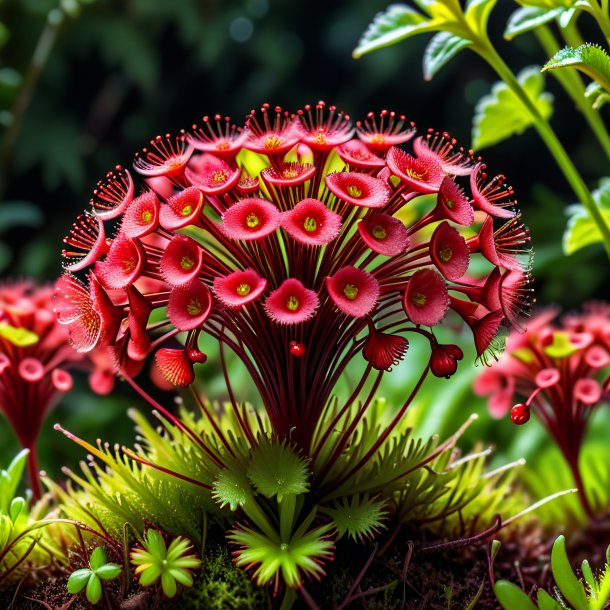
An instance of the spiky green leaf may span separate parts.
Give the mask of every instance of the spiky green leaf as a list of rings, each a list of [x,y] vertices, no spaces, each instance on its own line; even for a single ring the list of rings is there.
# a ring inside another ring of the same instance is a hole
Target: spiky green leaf
[[[575,575],[570,564],[566,553],[565,544],[565,537],[561,534],[554,543],[551,555],[551,563],[553,575],[558,586],[562,594],[575,610],[587,610],[588,606],[584,588],[582,584]]]
[[[228,505],[231,511],[235,511],[240,507],[246,504],[251,494],[247,480],[237,473],[230,470],[224,470],[219,473],[213,486],[213,497],[219,504],[221,508]]]
[[[603,241],[603,237],[596,222],[592,218],[586,208],[580,204],[575,204],[567,207],[568,221],[563,237],[563,250],[566,255],[570,255],[582,248],[595,243],[599,243]],[[610,178],[604,178],[600,181],[599,188],[592,192],[593,198],[606,224],[610,227]]]
[[[570,47],[566,47],[555,54],[545,65],[542,70],[544,71],[567,68],[574,68],[586,74],[603,87],[608,92],[610,92],[610,57],[606,51],[599,46],[591,43],[585,43],[576,48]]]
[[[498,601],[504,610],[532,610],[537,610],[535,605],[523,590],[516,585],[506,580],[500,580],[495,583],[493,590]]]
[[[307,461],[296,453],[294,449],[285,442],[271,442],[263,439],[252,452],[252,456],[248,468],[248,476],[257,491],[266,497],[277,496],[280,502],[285,494],[299,495],[308,491],[308,474]]]
[[[492,88],[491,93],[481,98],[476,107],[472,131],[472,147],[478,150],[498,143],[516,134],[520,134],[534,123],[532,116],[523,103],[511,89],[503,82],[497,82]],[[544,77],[537,66],[531,66],[521,71],[517,78],[519,83],[542,117],[548,119],[552,113],[552,95],[544,90]]]
[[[384,11],[377,14],[362,36],[353,54],[354,58],[358,58],[365,54],[397,43],[413,35],[436,30],[438,25],[408,6],[400,4],[392,4]]]
[[[362,496],[357,494],[349,498],[344,498],[340,501],[335,501],[332,507],[324,508],[323,512],[330,516],[336,528],[338,540],[346,534],[350,539],[361,542],[366,538],[373,538],[383,527],[383,521],[386,514],[384,510],[385,501],[371,497],[367,493]]]
[[[470,45],[472,41],[447,32],[439,32],[432,37],[426,48],[423,58],[423,71],[425,80],[431,80],[436,73],[463,49]]]
[[[566,10],[562,8],[549,9],[544,7],[527,6],[519,8],[513,12],[509,19],[504,33],[504,37],[509,40],[518,35],[534,29],[557,18]]]

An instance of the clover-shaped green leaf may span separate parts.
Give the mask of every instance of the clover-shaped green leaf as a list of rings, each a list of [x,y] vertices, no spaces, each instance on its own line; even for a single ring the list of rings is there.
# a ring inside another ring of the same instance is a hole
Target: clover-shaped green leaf
[[[89,568],[85,568],[77,570],[70,575],[67,585],[68,592],[72,594],[77,594],[85,589],[85,595],[90,604],[95,604],[99,602],[102,596],[103,591],[102,580],[112,580],[119,576],[122,570],[120,565],[113,563],[107,563],[107,557],[104,547],[97,547],[92,553],[89,560]]]
[[[151,586],[161,578],[161,586],[164,593],[168,598],[174,597],[177,591],[177,582],[189,588],[193,585],[192,570],[197,569],[201,566],[201,560],[191,553],[192,546],[189,540],[180,536],[174,539],[167,548],[164,537],[157,531],[153,529],[148,529],[142,548],[133,550],[130,555],[131,563],[136,566],[135,572],[139,579],[139,583],[143,586]]]

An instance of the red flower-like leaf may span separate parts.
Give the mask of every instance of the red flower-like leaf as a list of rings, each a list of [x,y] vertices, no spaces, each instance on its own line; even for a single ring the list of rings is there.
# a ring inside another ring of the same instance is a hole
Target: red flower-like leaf
[[[136,153],[133,163],[133,165],[137,172],[145,176],[151,177],[162,176],[172,176],[182,172],[190,157],[193,151],[193,147],[188,141],[184,133],[173,137],[170,133],[163,136],[158,136],[150,141],[149,147],[142,149],[141,153]]]
[[[312,198],[302,200],[291,210],[282,214],[281,221],[282,228],[295,240],[306,245],[319,246],[330,242],[338,235],[341,229],[341,217],[336,213],[328,209],[321,201]]]
[[[433,341],[431,345],[430,370],[434,376],[440,377],[449,378],[457,371],[458,361],[462,359],[464,354],[459,346],[452,344],[439,344]]]
[[[190,283],[197,277],[201,270],[203,263],[203,251],[199,244],[190,237],[183,235],[175,235],[167,245],[160,259],[159,267],[164,278],[170,286],[182,286]]]
[[[447,133],[442,133],[430,131],[426,138],[420,137],[416,138],[413,143],[414,152],[419,156],[427,156],[431,155],[437,158],[443,169],[446,174],[461,176],[465,176],[471,174],[474,166],[472,157],[461,148],[456,148],[457,141]]]
[[[277,323],[289,325],[305,322],[313,316],[319,304],[318,296],[313,290],[307,289],[298,279],[290,278],[284,281],[278,288],[272,291],[265,301],[264,307],[266,312],[270,319]]]
[[[386,160],[389,168],[401,181],[415,191],[422,193],[437,193],[445,176],[445,174],[441,164],[435,156],[430,155],[414,157],[398,148],[394,147],[388,151]]]
[[[328,151],[353,137],[355,130],[349,116],[337,110],[335,106],[326,107],[325,102],[319,101],[313,109],[311,105],[306,105],[303,110],[297,112],[302,128],[301,141],[314,150],[323,151]]]
[[[358,121],[356,124],[358,137],[375,153],[380,155],[383,154],[390,148],[406,142],[412,138],[416,131],[412,122],[405,127],[406,119],[405,115],[398,115],[392,111],[382,110],[377,118],[374,112],[369,112],[365,121]]]
[[[121,215],[132,201],[134,192],[134,185],[133,180],[128,170],[118,166],[112,171],[108,172],[104,179],[100,180],[97,185],[90,200],[90,204],[98,217],[103,220],[115,218]]]
[[[104,261],[97,261],[95,264],[95,274],[101,281],[105,287],[113,289],[122,289],[133,283],[140,275],[145,259],[145,255],[143,247],[137,240],[128,238],[127,236],[119,234],[114,240]]]
[[[212,118],[208,116],[203,116],[203,126],[192,125],[192,130],[187,136],[189,142],[195,149],[218,156],[225,158],[233,158],[244,144],[248,136],[247,132],[242,128],[231,123],[230,117],[223,117],[218,114]]]
[[[458,280],[463,277],[468,268],[470,252],[465,240],[456,229],[451,226],[448,222],[443,222],[437,226],[432,236],[430,244],[430,255],[434,263],[445,278],[454,281]]]
[[[304,164],[296,162],[290,162],[288,163],[283,163],[279,166],[269,167],[262,170],[260,175],[264,182],[270,184],[276,187],[293,187],[303,183],[312,178],[316,170],[315,166],[308,164]]]
[[[280,224],[280,213],[276,206],[264,199],[256,198],[247,198],[239,201],[226,210],[223,215],[221,228],[228,237],[235,240],[256,240],[267,236],[276,231]]]
[[[227,192],[237,184],[240,178],[241,170],[233,164],[229,164],[226,160],[222,159],[210,154],[204,154],[193,159],[185,171],[185,177],[190,184],[199,189],[207,195],[212,195],[217,196]]]
[[[106,240],[103,222],[98,218],[87,212],[79,216],[67,235],[63,241],[66,247],[62,250],[62,256],[66,262],[64,264],[64,269],[74,272],[83,269],[91,264],[107,251],[108,247]]]
[[[340,311],[352,317],[361,318],[369,314],[374,307],[380,295],[380,288],[377,279],[370,273],[352,266],[347,266],[340,269],[332,276],[326,278],[326,288],[333,302]]]
[[[267,285],[267,281],[263,278],[253,269],[248,269],[241,271],[236,271],[224,277],[218,277],[214,279],[214,291],[218,299],[225,305],[229,307],[240,307],[258,298],[263,292]]]
[[[406,313],[413,323],[432,327],[442,321],[449,307],[449,298],[446,283],[436,271],[427,268],[416,271],[409,280],[403,298],[403,306]]]
[[[339,157],[351,168],[371,170],[379,169],[385,167],[385,160],[371,152],[367,146],[362,141],[356,140],[350,140],[339,147],[337,150]]]
[[[505,185],[504,176],[500,175],[494,177],[486,185],[484,183],[488,176],[484,173],[485,165],[479,162],[475,167],[470,177],[470,184],[473,196],[473,203],[479,209],[499,218],[510,218],[516,215],[516,211],[512,208],[516,207],[516,202],[511,198],[513,194],[512,188]]]
[[[175,386],[180,387],[186,387],[192,384],[195,378],[193,367],[193,363],[189,358],[185,349],[160,348],[155,355],[155,362],[165,379]]]
[[[123,215],[121,227],[121,231],[125,236],[133,239],[141,237],[151,233],[159,226],[159,215],[160,203],[155,193],[149,190],[140,195],[131,202]]]
[[[397,335],[393,335],[379,331],[370,325],[370,332],[363,346],[362,353],[364,357],[371,365],[374,369],[390,371],[392,367],[397,365],[404,357],[408,348],[409,344],[408,340],[403,337]]]
[[[437,201],[437,206],[435,210],[439,217],[446,218],[460,225],[467,226],[473,223],[474,217],[474,211],[471,205],[465,196],[462,190],[452,178],[446,176],[442,181],[438,192]]]
[[[385,214],[373,214],[364,218],[359,222],[358,227],[360,235],[369,248],[381,255],[388,256],[395,256],[405,251],[409,244],[409,237],[408,232],[401,220]]]
[[[210,315],[212,308],[212,300],[210,292],[206,285],[197,280],[186,286],[176,287],[170,292],[167,313],[170,320],[174,327],[181,331],[186,331],[201,327]]]
[[[162,227],[169,231],[174,231],[192,224],[195,224],[203,207],[203,194],[197,187],[189,187],[177,193],[168,199],[166,204],[160,206],[159,220]]]
[[[326,175],[326,184],[329,189],[336,197],[353,205],[370,208],[379,208],[384,206],[388,202],[391,195],[391,191],[389,187],[383,180],[364,174],[353,172],[338,172]]]

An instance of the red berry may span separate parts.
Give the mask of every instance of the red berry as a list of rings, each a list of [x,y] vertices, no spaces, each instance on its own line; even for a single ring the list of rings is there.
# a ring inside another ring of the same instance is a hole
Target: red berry
[[[289,349],[291,354],[296,357],[301,357],[306,353],[306,348],[304,344],[294,341],[289,342]]]
[[[197,363],[205,363],[207,359],[207,355],[199,350],[195,348],[190,348],[187,353],[188,357],[192,362]]]
[[[520,403],[513,406],[510,413],[511,420],[514,424],[518,425],[522,425],[528,422],[530,418],[530,410],[529,406],[523,403]]]

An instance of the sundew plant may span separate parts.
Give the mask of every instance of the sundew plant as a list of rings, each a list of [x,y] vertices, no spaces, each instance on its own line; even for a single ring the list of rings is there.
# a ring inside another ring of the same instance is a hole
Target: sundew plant
[[[259,0],[240,3],[68,1],[12,4],[0,17],[0,47],[8,44],[0,71],[0,190],[0,231],[14,248],[0,246],[0,267],[16,277],[0,280],[0,464],[0,581],[0,608],[250,609],[601,608],[607,603],[610,463],[607,434],[610,388],[610,308],[602,291],[610,249],[609,184],[601,172],[610,154],[607,126],[609,6],[604,0],[519,1],[511,8],[491,0],[420,0],[387,6],[328,6],[312,47],[298,2],[282,9]],[[471,142],[465,142],[459,86],[471,73],[452,81],[450,66],[466,57],[500,79],[475,107]],[[549,152],[549,166],[534,147],[506,159],[479,152],[504,141],[506,146],[532,126]],[[447,81],[419,84],[412,73],[410,37],[429,35],[423,61],[425,81],[444,69]],[[30,29],[18,21],[45,15],[29,65],[9,45],[31,45]],[[501,14],[508,18],[503,34],[518,54],[541,55],[540,66],[520,65],[496,39]],[[26,194],[38,183],[54,213],[37,218]],[[53,94],[87,65],[69,101]],[[557,290],[557,278],[574,310],[562,312]],[[587,144],[562,136],[578,123]],[[303,103],[327,94],[341,103]],[[76,109],[95,92],[85,118]],[[43,236],[25,233],[47,219]],[[49,154],[38,180],[38,155]],[[96,68],[98,59],[112,67],[112,75]],[[558,90],[571,102],[554,105]]]

